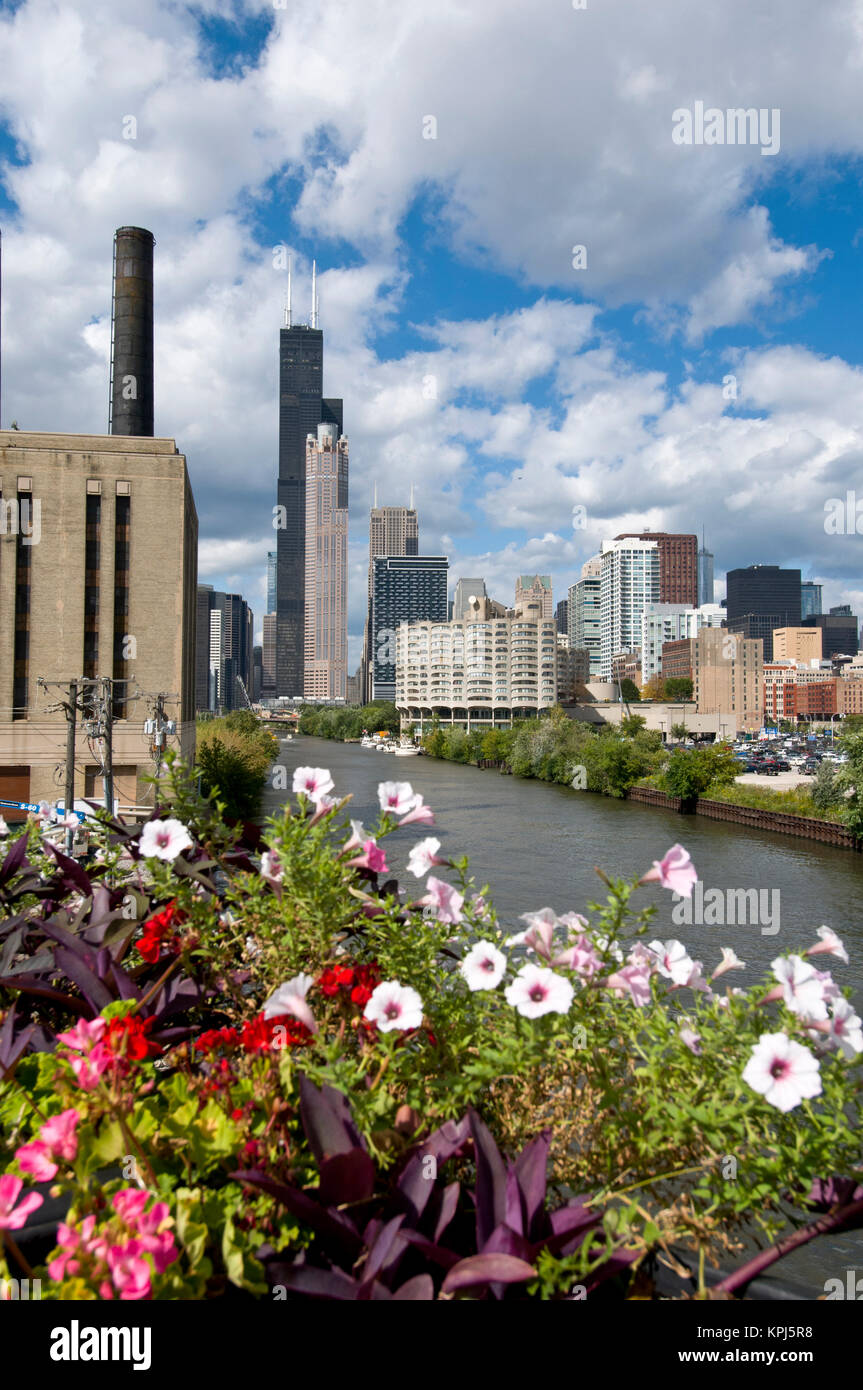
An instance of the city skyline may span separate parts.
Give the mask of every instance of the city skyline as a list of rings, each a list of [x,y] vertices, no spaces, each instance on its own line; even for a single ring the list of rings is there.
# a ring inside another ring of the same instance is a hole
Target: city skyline
[[[824,27],[812,52],[793,43],[799,3],[765,45],[761,17],[736,0],[710,49],[677,32],[673,4],[627,8],[627,55],[613,43],[613,16],[549,8],[541,22],[516,5],[475,5],[470,33],[410,0],[399,10],[404,81],[392,88],[380,67],[388,40],[381,15],[332,17],[323,6],[308,29],[292,13],[238,2],[228,15],[161,4],[72,3],[36,46],[39,6],[28,0],[0,16],[0,53],[7,78],[0,120],[0,210],[4,255],[2,422],[37,430],[103,431],[110,299],[102,252],[108,230],[125,223],[153,229],[163,272],[156,289],[156,435],[183,438],[201,514],[201,580],[248,599],[260,639],[272,526],[278,333],[291,257],[298,316],[308,313],[312,258],[317,257],[328,388],[343,394],[352,447],[349,671],[358,665],[364,613],[366,523],[375,481],[386,504],[406,504],[413,481],[429,553],[447,553],[453,574],[484,574],[491,593],[507,594],[517,573],[547,573],[562,596],[606,537],[644,530],[700,533],[706,522],[720,600],[727,570],[764,562],[794,568],[824,588],[823,605],[863,610],[856,530],[826,531],[824,505],[854,486],[863,458],[861,349],[847,305],[859,278],[861,206],[853,170],[860,142],[852,61],[862,40],[844,15]],[[756,148],[683,149],[671,140],[672,112],[701,93],[722,99],[732,34],[736,81],[783,110],[781,151],[769,160]],[[454,76],[493,32],[502,65],[525,76],[499,88],[481,71],[470,94]],[[148,63],[139,78],[115,63],[109,39],[118,15]],[[561,70],[571,96],[547,96],[547,74]],[[380,122],[400,136],[380,159]],[[514,142],[498,139],[504,122],[519,132]],[[569,138],[573,119],[589,136]]]

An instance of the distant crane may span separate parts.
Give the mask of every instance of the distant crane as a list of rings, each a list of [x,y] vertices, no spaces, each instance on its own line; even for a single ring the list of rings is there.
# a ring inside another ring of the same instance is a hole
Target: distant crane
[[[253,708],[243,679],[237,674],[236,680],[241,690],[246,706],[250,710]]]

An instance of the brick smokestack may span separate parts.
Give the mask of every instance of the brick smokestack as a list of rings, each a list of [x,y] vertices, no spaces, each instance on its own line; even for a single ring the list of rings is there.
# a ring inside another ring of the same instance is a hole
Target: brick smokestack
[[[109,429],[111,434],[152,437],[154,432],[153,367],[153,233],[139,227],[122,227],[116,231],[114,241],[111,393]]]

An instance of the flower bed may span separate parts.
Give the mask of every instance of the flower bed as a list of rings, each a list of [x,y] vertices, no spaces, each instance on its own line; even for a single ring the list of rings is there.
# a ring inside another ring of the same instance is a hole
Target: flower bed
[[[652,940],[653,893],[691,891],[697,873],[679,845],[632,883],[600,873],[605,901],[526,914],[520,933],[499,923],[488,889],[472,881],[466,861],[442,857],[432,812],[405,782],[382,782],[377,825],[349,822],[326,769],[296,769],[292,804],[244,841],[175,763],[171,803],[140,828],[105,818],[99,854],[86,870],[27,826],[0,864],[0,1082],[2,1278],[39,1277],[45,1299],[202,1299],[232,1297],[430,1300],[652,1296],[656,1266],[682,1247],[703,1267],[740,1252],[743,1227],[792,1244],[863,1221],[858,1125],[863,1027],[819,956],[848,962],[840,940],[825,926],[804,952],[776,958],[770,980],[733,988],[745,967],[728,949],[707,969],[680,942]],[[779,1244],[721,1280],[720,1290],[735,1294],[784,1251]],[[59,1198],[65,1207],[46,1238],[42,1214]],[[407,888],[392,871],[395,853],[406,859]]]

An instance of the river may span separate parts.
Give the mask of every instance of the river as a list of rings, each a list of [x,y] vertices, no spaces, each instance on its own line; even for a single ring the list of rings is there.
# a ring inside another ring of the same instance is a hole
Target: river
[[[352,745],[301,736],[282,744],[278,762],[288,770],[288,787],[294,767],[308,764],[330,768],[337,794],[354,793],[349,813],[370,827],[378,816],[377,786],[381,780],[408,780],[436,813],[436,827],[409,826],[386,840],[389,866],[402,883],[419,884],[404,869],[411,845],[431,834],[440,840],[445,857],[467,855],[478,888],[487,883],[502,924],[521,931],[518,914],[549,905],[557,912],[586,911],[587,904],[604,898],[604,886],[593,871],[596,864],[610,875],[640,876],[677,841],[688,848],[704,888],[720,890],[711,899],[723,909],[725,926],[675,922],[673,895],[654,884],[641,889],[634,902],[656,904],[655,936],[680,938],[709,974],[721,958],[720,946],[732,946],[748,968],[727,978],[740,985],[761,978],[773,957],[814,944],[817,926],[827,924],[843,938],[851,965],[823,956],[818,964],[832,970],[837,983],[853,986],[857,1011],[863,1008],[863,921],[858,907],[863,857],[847,850],[646,806],[424,757],[401,758]],[[843,1277],[848,1267],[863,1275],[863,1236],[853,1233],[807,1247],[778,1266],[784,1276],[820,1290],[826,1278]],[[759,890],[757,921],[731,922],[731,889]],[[290,794],[268,789],[264,809],[272,813]]]

